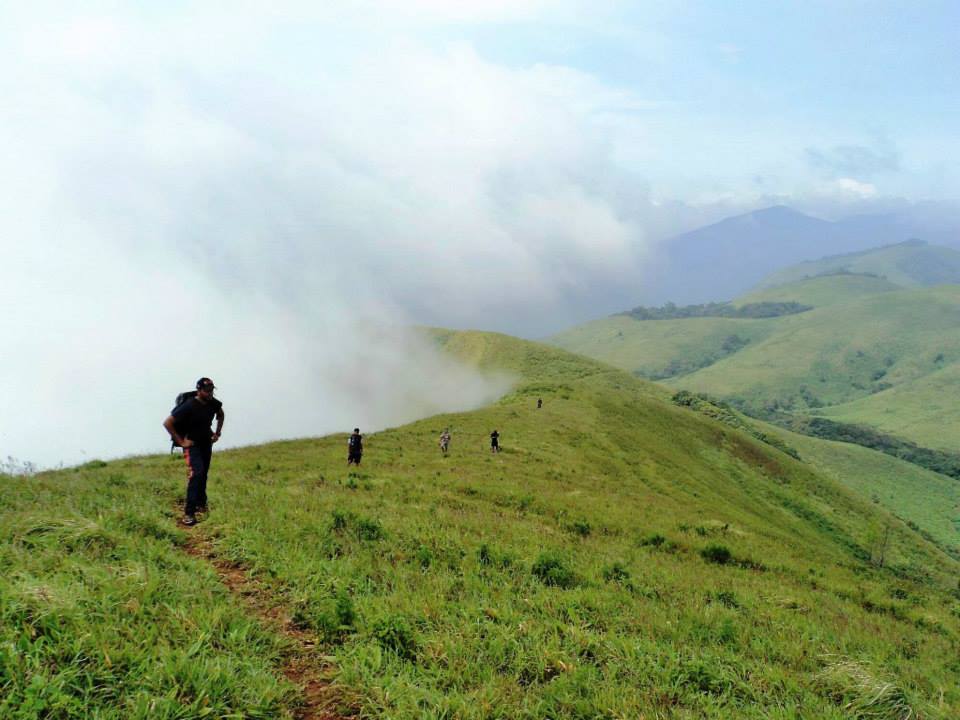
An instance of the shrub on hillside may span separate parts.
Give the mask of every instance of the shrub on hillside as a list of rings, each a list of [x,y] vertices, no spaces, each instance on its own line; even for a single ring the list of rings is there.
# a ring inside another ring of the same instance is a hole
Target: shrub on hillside
[[[372,634],[382,648],[393,652],[400,658],[413,661],[416,657],[417,645],[413,631],[406,619],[400,615],[393,615],[376,621],[372,629]]]
[[[727,564],[734,558],[731,552],[726,546],[719,544],[711,544],[704,548],[700,553],[703,558],[709,562],[717,564]]]
[[[605,581],[623,584],[629,581],[630,577],[629,571],[618,561],[603,569],[603,576]]]
[[[666,542],[666,538],[661,534],[657,533],[653,533],[640,539],[637,543],[641,546],[660,547]]]
[[[357,538],[364,541],[372,541],[382,539],[384,534],[380,521],[361,518],[357,520],[356,527]]]
[[[532,574],[548,586],[554,586],[564,588],[574,587],[577,583],[577,579],[573,570],[567,566],[562,558],[553,553],[542,553],[532,567]]]

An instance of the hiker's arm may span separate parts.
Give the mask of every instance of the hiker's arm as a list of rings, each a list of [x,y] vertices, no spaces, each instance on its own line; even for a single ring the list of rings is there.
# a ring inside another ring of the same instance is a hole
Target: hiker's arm
[[[166,429],[174,443],[178,446],[183,447],[189,447],[193,445],[192,441],[180,436],[175,429],[175,419],[173,415],[169,415],[163,422],[163,427]]]
[[[220,438],[222,432],[222,428],[224,423],[224,412],[221,407],[216,413],[217,425],[216,430],[212,438],[212,441],[215,442]]]

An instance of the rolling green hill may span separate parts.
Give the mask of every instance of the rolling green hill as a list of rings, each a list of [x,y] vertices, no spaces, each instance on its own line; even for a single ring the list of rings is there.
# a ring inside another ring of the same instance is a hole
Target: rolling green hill
[[[787,284],[755,290],[739,298],[734,302],[738,305],[765,302],[784,302],[795,301],[815,307],[840,304],[861,299],[876,294],[902,290],[903,286],[896,285],[888,280],[870,275],[844,274],[836,274],[802,279]]]
[[[803,460],[818,472],[835,480],[927,532],[955,556],[960,555],[960,481],[922,468],[914,464],[871,449],[848,443],[813,438],[756,420],[750,420],[756,427],[796,449]]]
[[[817,414],[843,422],[869,424],[881,430],[907,439],[924,446],[954,452],[960,449],[960,426],[957,422],[957,390],[960,386],[960,364],[953,363],[922,377],[850,402],[818,410]]]
[[[762,280],[758,287],[765,288],[788,284],[825,274],[845,272],[871,274],[903,287],[924,287],[942,284],[960,284],[960,252],[949,248],[933,245],[916,239],[880,248],[823,258],[819,260],[801,263],[777,272]]]
[[[806,278],[792,283],[758,290],[735,300],[734,305],[796,302],[814,309],[805,312],[763,319],[701,318],[642,321],[623,315],[592,321],[549,338],[557,346],[608,362],[643,377],[664,381],[669,385],[733,400],[753,413],[796,412],[819,414],[841,421],[867,424],[927,447],[954,450],[960,437],[960,410],[947,401],[956,391],[960,364],[960,284],[906,289],[880,277],[843,273]],[[872,252],[882,257],[904,253],[916,244],[907,243]],[[940,250],[922,245],[928,251]]]
[[[486,409],[431,418],[368,436],[362,469],[345,468],[345,435],[217,452],[210,484],[212,515],[188,533],[174,524],[183,482],[182,459],[172,456],[133,458],[22,478],[0,477],[0,717],[192,718],[197,717],[293,717],[306,696],[281,672],[292,642],[250,616],[249,602],[223,588],[207,559],[183,552],[187,538],[208,540],[221,567],[246,574],[256,596],[272,598],[268,615],[286,617],[316,645],[316,662],[332,662],[325,717],[508,718],[953,718],[960,712],[960,601],[955,594],[960,565],[902,521],[815,468],[739,430],[671,402],[668,391],[594,361],[501,335],[435,331],[438,345],[481,368],[511,371],[518,379],[513,392]],[[449,457],[439,454],[436,437],[447,426],[454,434]],[[491,455],[487,438],[492,428],[500,429],[504,452]]]
[[[725,397],[736,397],[757,408],[772,407],[791,410],[843,403],[916,380],[960,360],[960,285],[880,293],[846,303],[823,306],[802,314],[771,319],[777,330],[733,355],[681,378],[673,378],[668,382],[693,390],[710,392]]]

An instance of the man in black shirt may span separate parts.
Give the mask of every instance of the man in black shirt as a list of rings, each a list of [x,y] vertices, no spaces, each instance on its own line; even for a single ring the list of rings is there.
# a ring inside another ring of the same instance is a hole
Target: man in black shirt
[[[353,464],[360,465],[362,458],[363,449],[362,440],[362,436],[359,431],[359,428],[355,428],[353,433],[348,440],[348,465]]]
[[[212,454],[212,445],[219,440],[224,422],[224,414],[221,402],[213,397],[215,386],[211,379],[204,377],[196,382],[197,393],[176,407],[163,423],[175,444],[183,448],[188,474],[185,512],[183,523],[188,526],[196,525],[196,511],[206,511],[207,505],[206,485]],[[216,431],[211,432],[211,424],[214,417],[218,420]]]

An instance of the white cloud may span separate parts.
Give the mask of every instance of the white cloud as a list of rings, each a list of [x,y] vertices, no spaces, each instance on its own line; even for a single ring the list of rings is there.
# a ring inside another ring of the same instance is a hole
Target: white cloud
[[[6,349],[0,359],[0,393],[31,416],[0,419],[0,453],[45,463],[163,448],[161,422],[175,394],[206,374],[220,385],[229,417],[225,438],[235,443],[394,424],[419,415],[484,403],[506,386],[461,370],[401,331],[383,331],[409,322],[531,329],[602,282],[609,292],[630,285],[642,235],[616,192],[604,111],[631,98],[571,69],[545,66],[509,70],[489,63],[464,44],[433,50],[379,28],[375,40],[360,33],[345,43],[307,11],[307,45],[289,48],[291,20],[275,10],[249,15],[207,9],[172,15],[112,11],[68,17],[18,10],[0,36],[13,58],[0,71],[6,109],[0,115],[0,234],[5,261],[0,270]],[[475,5],[481,14],[515,10]]]
[[[875,197],[877,194],[877,190],[876,186],[870,183],[862,182],[852,178],[844,177],[839,178],[828,185],[828,192],[832,190],[843,196],[848,196],[855,199],[866,199]]]

